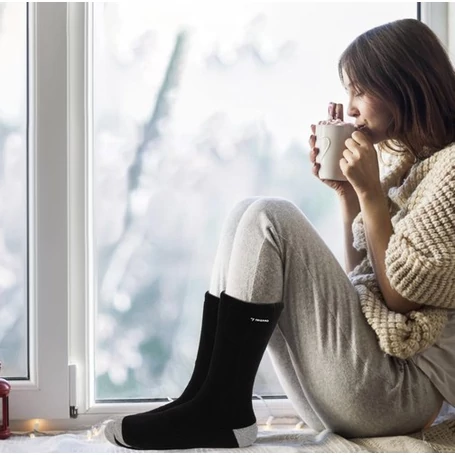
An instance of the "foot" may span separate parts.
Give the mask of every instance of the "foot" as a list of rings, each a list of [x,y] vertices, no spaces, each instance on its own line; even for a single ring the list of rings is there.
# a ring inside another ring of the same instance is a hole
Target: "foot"
[[[215,406],[206,403],[200,398],[163,412],[154,414],[137,414],[125,417],[108,423],[105,430],[106,438],[112,443],[126,448],[147,450],[205,448],[232,448],[245,447],[253,444],[257,436],[257,426],[252,409],[242,417],[235,413],[231,413],[232,417],[221,411]]]

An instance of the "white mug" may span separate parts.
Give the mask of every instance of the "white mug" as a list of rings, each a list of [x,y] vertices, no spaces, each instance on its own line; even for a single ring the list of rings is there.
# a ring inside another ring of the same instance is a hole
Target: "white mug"
[[[316,158],[316,162],[320,164],[319,175],[320,179],[326,179],[343,181],[347,181],[340,168],[339,163],[343,155],[343,151],[346,149],[345,142],[352,134],[355,130],[354,124],[348,123],[344,124],[320,124],[316,125],[316,142],[315,146],[320,150]]]

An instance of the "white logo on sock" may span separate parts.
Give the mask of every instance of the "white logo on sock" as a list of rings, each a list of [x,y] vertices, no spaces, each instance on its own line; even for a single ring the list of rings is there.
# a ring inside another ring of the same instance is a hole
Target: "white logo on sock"
[[[250,318],[252,322],[269,322],[269,319],[264,319],[254,318],[252,317]]]

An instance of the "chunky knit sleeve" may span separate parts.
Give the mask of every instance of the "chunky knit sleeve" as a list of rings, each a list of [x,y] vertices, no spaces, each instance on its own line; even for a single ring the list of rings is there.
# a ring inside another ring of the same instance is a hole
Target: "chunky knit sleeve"
[[[421,183],[424,189],[420,191],[421,197],[413,203],[406,215],[395,224],[394,233],[390,239],[385,258],[387,276],[392,286],[400,295],[414,302],[441,308],[455,308],[455,165],[447,162],[442,166],[436,166]]]

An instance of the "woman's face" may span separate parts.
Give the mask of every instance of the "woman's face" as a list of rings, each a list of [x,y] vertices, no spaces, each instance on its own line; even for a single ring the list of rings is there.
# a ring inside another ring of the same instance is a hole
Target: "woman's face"
[[[347,111],[347,115],[355,118],[355,123],[364,133],[368,135],[374,144],[376,144],[387,139],[393,139],[387,136],[387,130],[392,120],[392,116],[390,112],[382,101],[367,94],[357,92],[355,88],[351,85],[349,78],[343,69],[343,79],[345,87],[349,97],[349,101]]]

